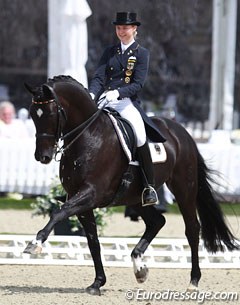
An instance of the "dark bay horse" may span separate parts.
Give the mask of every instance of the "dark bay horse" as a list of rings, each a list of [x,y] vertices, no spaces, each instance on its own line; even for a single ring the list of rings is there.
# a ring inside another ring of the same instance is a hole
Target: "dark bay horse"
[[[148,270],[141,262],[141,258],[150,243],[165,223],[165,217],[153,206],[142,207],[141,201],[142,183],[138,166],[131,166],[133,181],[121,196],[116,196],[120,187],[123,175],[129,167],[129,163],[123,151],[108,115],[97,107],[87,91],[80,83],[68,76],[57,76],[38,87],[26,86],[33,98],[30,113],[36,128],[36,144],[35,159],[44,164],[48,164],[56,153],[58,140],[62,139],[64,143],[60,163],[60,176],[61,182],[68,195],[68,199],[61,208],[52,214],[46,226],[38,232],[35,240],[30,243],[25,250],[28,253],[39,253],[43,242],[47,239],[55,224],[73,215],[77,215],[79,220],[84,228],[95,267],[96,276],[93,282],[86,290],[92,294],[100,294],[100,287],[105,284],[106,278],[101,260],[100,249],[93,209],[110,205],[131,205],[142,218],[146,226],[145,232],[131,254],[135,268],[135,274],[138,282],[143,282],[146,278]],[[192,263],[190,286],[197,287],[201,276],[199,265],[198,250],[200,228],[205,247],[209,252],[223,251],[225,246],[230,250],[239,249],[235,239],[226,224],[220,207],[214,196],[210,183],[212,178],[210,169],[206,165],[196,146],[195,142],[184,128],[174,121],[155,117],[153,120],[167,140],[164,145],[167,152],[167,160],[163,163],[154,164],[155,178],[157,187],[165,183],[174,195],[184,219],[185,225],[185,233],[191,249]]]

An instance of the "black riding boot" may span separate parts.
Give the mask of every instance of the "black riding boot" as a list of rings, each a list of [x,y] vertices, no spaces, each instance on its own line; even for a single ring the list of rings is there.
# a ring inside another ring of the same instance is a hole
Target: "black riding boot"
[[[149,205],[153,205],[158,203],[158,198],[157,193],[154,188],[154,177],[153,166],[149,147],[147,142],[142,146],[137,148],[137,155],[140,166],[142,170],[142,174],[144,189],[142,193],[142,205],[144,206]]]

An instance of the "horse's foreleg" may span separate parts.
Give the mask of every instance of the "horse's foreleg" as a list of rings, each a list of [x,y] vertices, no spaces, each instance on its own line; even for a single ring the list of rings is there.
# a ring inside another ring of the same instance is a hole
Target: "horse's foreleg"
[[[29,243],[24,251],[24,253],[33,254],[38,254],[42,252],[42,245],[47,239],[54,227],[56,223],[57,223],[67,218],[68,217],[64,210],[60,209],[58,209],[54,211],[50,217],[50,219],[45,227],[37,233],[36,239],[33,240]],[[70,216],[74,215],[75,214],[70,214]]]
[[[99,241],[97,233],[97,229],[94,215],[92,210],[81,214],[77,215],[79,220],[83,226],[83,227],[85,231],[88,242],[88,245],[93,259],[95,270],[96,275],[93,284],[88,287],[87,287],[86,291],[91,294],[94,295],[100,295],[100,287],[104,285],[106,282],[106,278],[101,258],[101,253]]]
[[[81,195],[77,194],[64,203],[61,208],[54,211],[50,217],[50,219],[46,226],[41,230],[37,233],[36,239],[29,243],[24,252],[25,253],[33,254],[37,254],[41,252],[42,248],[42,243],[45,242],[53,229],[56,223],[68,218],[68,217],[82,213],[92,208],[89,204],[91,201],[92,194],[90,192],[86,193],[82,192]]]
[[[151,242],[165,223],[165,217],[156,209],[152,206],[142,207],[141,205],[137,205],[139,206],[133,207],[139,214],[143,219],[146,225],[146,229],[142,237],[131,253],[133,263],[134,271],[136,278],[139,283],[142,283],[146,281],[148,274],[148,269],[146,265],[142,261],[142,256]]]

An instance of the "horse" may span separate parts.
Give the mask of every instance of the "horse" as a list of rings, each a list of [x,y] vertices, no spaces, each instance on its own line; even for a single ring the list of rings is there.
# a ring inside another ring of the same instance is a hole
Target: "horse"
[[[84,86],[70,76],[59,75],[36,87],[24,84],[32,97],[32,102],[29,111],[36,128],[36,140],[35,159],[43,164],[49,164],[60,150],[61,156],[59,168],[60,180],[67,194],[67,199],[60,209],[54,211],[45,227],[37,233],[36,238],[28,244],[24,252],[33,254],[41,252],[42,245],[47,239],[55,224],[75,214],[84,228],[95,270],[95,278],[92,284],[86,288],[87,292],[93,295],[100,295],[102,286],[106,283],[106,277],[101,259],[100,247],[93,210],[100,207],[125,205],[132,207],[142,218],[146,226],[144,234],[134,248],[131,253],[136,278],[139,283],[146,281],[149,269],[143,263],[142,258],[144,253],[151,242],[165,223],[165,217],[152,205],[142,207],[141,199],[142,185],[140,166],[131,165],[123,150],[118,137],[109,116],[103,109],[99,109]],[[184,220],[185,226],[185,233],[191,249],[192,264],[189,289],[197,289],[201,275],[198,252],[200,229],[205,248],[211,252],[224,251],[225,247],[232,251],[239,248],[235,238],[225,222],[223,213],[217,200],[211,183],[213,179],[212,170],[206,164],[197,147],[196,143],[186,130],[178,123],[167,118],[153,117],[151,118],[166,140],[164,144],[167,155],[166,162],[154,164],[154,171],[156,187],[166,184],[175,197]],[[125,186],[124,191],[118,192],[121,187],[124,175],[131,169],[132,181]],[[60,149],[58,145],[60,138],[64,144]]]

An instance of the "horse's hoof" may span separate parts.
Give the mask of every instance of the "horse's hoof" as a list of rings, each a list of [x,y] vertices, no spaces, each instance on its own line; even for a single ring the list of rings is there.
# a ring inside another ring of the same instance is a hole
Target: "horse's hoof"
[[[193,292],[198,291],[198,287],[191,283],[190,283],[187,289],[187,292]]]
[[[144,283],[147,279],[149,272],[148,268],[145,266],[143,267],[141,267],[141,269],[136,271],[135,274],[136,279],[138,283]]]
[[[91,295],[96,295],[100,296],[101,294],[100,289],[99,288],[95,288],[91,286],[90,286],[86,288],[86,292]]]
[[[27,245],[27,246],[23,252],[23,253],[32,254],[40,254],[42,251],[42,247],[41,247],[37,244],[35,244],[31,242]]]

